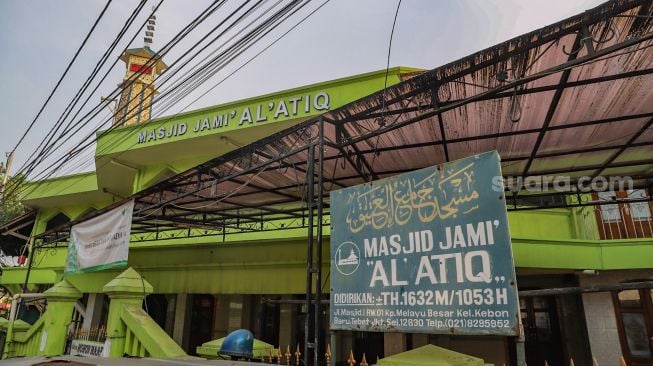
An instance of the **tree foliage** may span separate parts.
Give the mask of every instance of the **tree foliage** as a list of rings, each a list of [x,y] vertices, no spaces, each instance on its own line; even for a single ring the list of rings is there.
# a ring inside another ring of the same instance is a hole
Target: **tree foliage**
[[[16,176],[10,176],[2,198],[0,198],[0,225],[5,223],[20,215],[25,212],[25,207],[20,202],[19,197],[19,193],[26,182],[23,175],[18,175]],[[2,180],[5,172],[0,172],[0,183]]]

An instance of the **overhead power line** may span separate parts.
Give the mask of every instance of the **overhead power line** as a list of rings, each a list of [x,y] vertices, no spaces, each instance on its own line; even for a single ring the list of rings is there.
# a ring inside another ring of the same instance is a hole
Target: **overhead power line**
[[[66,119],[70,114],[101,69],[107,61],[110,55],[116,47],[126,32],[143,8],[147,0],[141,0],[124,24],[110,46],[104,53],[89,76],[73,98],[66,107],[50,130],[28,157],[27,161],[31,161],[31,165],[38,164],[42,159],[43,154],[47,153],[52,146],[51,143]],[[91,98],[119,60],[117,56],[113,63],[91,92],[67,125],[59,138],[63,138],[71,123],[75,119]],[[145,21],[127,44],[131,43],[144,27]],[[41,158],[32,160],[36,154]],[[160,6],[160,2],[153,11]]]
[[[201,23],[207,19],[212,13],[224,4],[226,0],[220,1],[216,0],[201,13],[189,23],[164,46],[161,52],[153,56],[145,63],[145,67],[149,67],[168,52]],[[104,103],[101,103],[87,113],[79,120],[71,126],[69,130],[75,130],[79,131],[82,128],[101,112]],[[24,166],[26,175],[32,172],[36,166],[33,161]],[[138,75],[136,73],[124,82],[125,86],[128,87],[137,79]],[[115,98],[119,96],[122,88],[118,87],[111,94],[110,98]],[[95,135],[96,130],[85,137],[84,141]],[[55,172],[57,168],[62,164],[58,164],[50,171]],[[45,156],[41,155],[36,158],[43,160]],[[61,139],[59,147],[66,143]],[[70,159],[64,157],[63,159],[64,163]],[[118,126],[112,126],[113,129]],[[43,154],[47,156],[51,154]]]
[[[330,1],[331,0],[327,0],[314,9],[273,41],[266,46],[219,81],[211,86],[208,90],[185,106],[180,112],[168,117],[171,118],[181,113],[188,108],[194,103],[209,92],[213,90],[236,73],[254,60],[296,28]],[[125,141],[126,137],[115,141],[97,152],[99,156],[113,147]],[[84,169],[88,167],[92,164],[92,161],[82,161],[77,165],[67,171],[71,172],[77,169]],[[157,118],[177,103],[171,103],[158,112],[153,118]],[[203,64],[199,63],[192,69],[194,70],[198,67],[204,68]],[[165,122],[162,122],[153,127],[155,129],[161,126]],[[296,9],[289,15],[286,17],[290,17],[300,9]],[[189,94],[187,94],[177,99],[181,102],[184,98]],[[92,151],[84,155],[87,156],[92,156]],[[100,169],[106,163],[104,163],[96,168]],[[269,29],[263,36],[271,31],[273,29]],[[219,48],[210,53],[213,55]],[[136,143],[132,143],[129,147],[133,147]],[[121,153],[116,156],[118,158],[123,154]],[[187,71],[182,77],[188,75]],[[243,50],[238,53],[239,54],[247,50]]]
[[[382,126],[385,125],[385,94],[387,89],[387,85],[389,73],[391,52],[392,48],[392,43],[396,24],[402,0],[399,0],[396,9],[389,38],[387,54],[385,75],[384,79],[383,96],[382,101],[380,122],[378,123]],[[373,170],[376,159],[379,154],[378,150],[377,150],[380,139],[380,135],[378,135],[376,141],[374,144],[374,148],[375,152],[372,159],[371,166]]]
[[[321,5],[312,11],[303,18],[292,27],[282,34],[260,51],[237,68],[223,78],[206,91],[186,105],[183,109],[184,110],[188,108],[193,104],[220,85],[236,73],[253,61],[259,56],[283,38],[289,33],[318,11],[331,0],[325,0]]]
[[[263,35],[268,33],[288,18],[282,18],[301,3],[297,1],[286,5],[266,20],[262,22],[254,29],[223,52],[206,62],[198,64],[199,69],[181,81],[179,77],[176,82],[170,89],[165,90],[153,104],[157,104],[167,100],[169,96],[176,95],[176,97],[167,103],[159,113],[159,115],[178,103],[181,100],[206,80],[206,74],[210,72],[210,76],[214,74],[213,65],[225,57],[232,55],[234,50],[237,50],[243,46],[243,42],[250,42],[245,49],[241,50],[236,56],[244,51],[260,40],[261,37],[253,38],[252,35],[256,35],[267,29],[269,29]],[[194,84],[190,90],[178,89],[186,87],[199,78],[204,78],[200,83]],[[171,79],[179,70],[175,70],[175,72],[167,75],[168,79],[163,80],[162,85]],[[208,43],[213,44],[218,38],[226,32],[226,29]],[[104,150],[107,150],[123,141],[119,140],[110,145]],[[293,14],[309,2],[305,2],[291,13]],[[229,62],[233,61],[235,57],[231,56],[223,65],[223,67]],[[197,57],[201,51],[197,51],[191,58]],[[241,21],[244,17],[240,16],[235,22]],[[218,48],[222,48],[224,44]]]
[[[173,69],[173,67],[183,59],[188,53],[199,46],[211,33],[212,32],[208,32],[200,41],[195,43],[189,50],[183,52],[183,56],[174,61],[169,67],[167,75],[170,77],[161,83],[162,84],[169,80],[171,76],[174,76],[179,70],[175,69],[173,73],[168,72]],[[238,11],[244,7],[248,3],[244,3],[240,6],[233,12],[224,20],[219,24],[212,30],[214,31],[228,19],[234,16]],[[72,152],[73,156],[80,152],[82,149],[86,148],[96,141],[93,140],[79,148],[76,149]],[[259,0],[256,5],[247,10],[246,14],[250,12],[253,8],[258,7],[263,0]],[[85,141],[94,136],[94,133],[98,131],[96,130],[85,137],[83,141]],[[105,133],[119,127],[121,127],[117,125],[115,125],[104,131]],[[69,161],[69,157],[64,159],[63,163]],[[90,117],[94,117],[100,112],[98,111]],[[193,56],[194,58],[199,54],[196,52]],[[209,44],[213,43],[217,38],[212,40]],[[129,112],[130,112],[137,107],[133,107]],[[60,146],[65,142],[61,141]],[[238,21],[242,20],[241,16]],[[59,167],[63,164],[58,164]],[[163,53],[159,56],[162,57]],[[127,88],[129,85],[127,83]]]
[[[297,11],[297,9],[289,15],[286,15],[295,7],[287,5],[280,11],[262,23],[254,30],[244,37],[240,39],[240,41],[232,45],[229,49],[222,53],[217,58],[213,58],[211,61],[215,66],[216,59],[219,61],[222,56],[223,63],[218,65],[221,69],[225,65],[224,61],[232,62],[234,58],[246,50],[243,45],[244,45],[243,41],[247,41],[252,42],[247,48],[251,47],[252,44],[257,42],[264,36],[281,23],[275,23],[270,20],[280,21],[284,21]],[[274,41],[239,67],[226,77],[222,79],[219,83],[221,83],[254,59],[282,38],[323,6],[329,1],[327,0],[309,14],[307,15],[290,29],[280,36]],[[195,81],[197,82],[197,79],[189,78],[185,78],[182,82],[177,81],[177,84],[167,93],[172,93],[180,87],[188,84],[188,82]],[[181,99],[182,99],[189,94],[184,90],[184,95],[179,98],[175,98],[174,103],[171,103],[166,106],[166,110],[171,106],[177,103]],[[65,162],[63,162],[49,172],[52,173],[62,167]],[[205,63],[200,69],[199,71],[203,71],[207,63]],[[171,78],[175,75],[165,74],[170,77],[165,81],[172,79]],[[75,150],[77,153],[81,152],[84,147]],[[198,77],[202,73],[194,73],[193,76]],[[196,57],[200,53],[195,53],[191,59]],[[206,81],[208,79],[204,78],[198,85]],[[264,27],[269,27],[266,33],[261,31],[267,29]],[[208,44],[213,43],[217,37]],[[112,126],[109,130],[111,130],[116,126]],[[68,161],[71,160],[67,158],[64,160]],[[186,76],[187,72],[181,76]],[[207,35],[202,40],[206,39]],[[305,2],[302,6],[307,4]],[[91,143],[96,141],[94,139]],[[85,146],[88,147],[90,143]],[[242,20],[242,17],[238,18]],[[188,55],[186,51],[185,55]],[[179,68],[175,73],[179,71]],[[164,98],[164,95],[160,96]],[[51,174],[47,174],[49,177]],[[162,98],[156,99],[161,100]],[[174,62],[180,61],[178,60]]]
[[[211,45],[229,30],[242,21],[247,14],[251,14],[251,11],[259,7],[263,0],[259,0],[258,2],[248,9],[242,14],[231,24],[221,31],[219,35],[213,38],[205,47]],[[230,18],[232,17],[248,3],[244,3],[215,27],[200,40],[189,49],[182,54],[186,55],[188,54],[199,45]],[[160,97],[151,104],[154,104],[161,100],[167,95],[173,92],[187,83],[190,77],[194,77],[197,73],[179,82],[166,91],[161,93]],[[295,1],[287,5],[272,16],[262,24],[267,24],[270,19],[278,19],[279,15],[298,5],[300,2]],[[182,68],[167,73],[168,78],[163,80],[159,85],[159,87],[171,80]],[[92,139],[73,152],[76,154],[89,147],[96,141]],[[174,61],[170,66],[168,70],[172,70],[175,65],[181,62],[184,56],[182,56]],[[55,169],[57,169],[71,159],[67,158],[56,166]],[[191,56],[191,60],[195,58],[202,52],[202,48]],[[115,125],[102,132],[106,133],[121,126]],[[139,107],[135,106],[126,113],[128,114]],[[84,141],[93,136],[91,133]],[[197,71],[204,72],[204,67]]]
[[[22,143],[29,132],[33,127],[53,96],[75,61],[88,40],[95,29],[104,15],[110,4],[111,4],[112,0],[108,0],[100,14],[93,24],[90,30],[87,34],[82,43],[77,50],[74,55],[72,60],[70,61],[65,70],[50,93],[46,100],[39,110],[37,114],[32,121],[26,130],[12,150],[13,153],[18,147]]]
[[[165,45],[163,51],[159,54],[149,58],[146,67],[152,66],[158,57],[163,57],[164,54],[168,52],[171,47],[175,45],[189,33],[193,29],[199,24],[198,20],[203,20],[220,7],[226,0],[215,6],[218,0],[216,0],[187,25],[170,41]],[[69,123],[66,129],[58,136],[59,144],[57,148],[62,146],[66,141],[62,138],[72,131],[80,131],[85,125],[89,123],[91,119],[98,115],[104,107],[105,102],[101,102],[96,105],[76,122],[72,124]],[[28,175],[35,169],[37,165],[54,152],[51,145],[43,148],[39,154],[35,159],[24,164],[21,168],[21,173]],[[120,94],[122,88],[116,87],[107,99],[116,99]],[[128,87],[137,79],[138,75],[134,74],[129,79],[125,81],[125,85]],[[57,143],[56,139],[53,144]],[[123,52],[128,48],[126,47]]]

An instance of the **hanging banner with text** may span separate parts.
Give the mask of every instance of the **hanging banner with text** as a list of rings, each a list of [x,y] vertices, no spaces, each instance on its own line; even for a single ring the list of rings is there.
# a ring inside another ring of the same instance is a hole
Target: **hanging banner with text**
[[[331,192],[331,280],[330,315],[331,329],[346,330],[450,334],[519,335],[518,318],[519,312],[512,251],[498,154],[494,151],[368,183]]]
[[[97,271],[112,268],[123,267],[127,265],[134,200],[130,201],[110,211],[89,220],[73,226],[71,229],[65,273],[70,274]]]

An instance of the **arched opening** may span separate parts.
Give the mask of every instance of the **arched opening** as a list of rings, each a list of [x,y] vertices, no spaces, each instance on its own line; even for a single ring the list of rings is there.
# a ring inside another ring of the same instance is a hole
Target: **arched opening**
[[[56,228],[68,222],[70,222],[70,218],[61,212],[49,220],[47,221],[45,230],[48,231],[52,229]]]
[[[98,211],[96,208],[92,207],[88,209],[78,218],[82,219],[90,217],[92,215]]]

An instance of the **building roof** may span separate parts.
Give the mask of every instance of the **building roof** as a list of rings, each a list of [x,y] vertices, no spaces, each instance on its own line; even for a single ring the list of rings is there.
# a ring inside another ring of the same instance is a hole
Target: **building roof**
[[[639,185],[646,185],[653,176],[653,109],[653,40],[653,2],[649,0],[615,0],[554,24],[523,35],[421,74],[381,91],[228,153],[168,179],[134,196],[134,233],[188,236],[264,229],[269,220],[304,220],[306,181],[322,167],[325,192],[491,150],[497,150],[501,156],[504,177],[515,178],[533,175],[566,175],[575,180],[582,176],[632,176]],[[320,135],[325,139],[323,166],[309,158],[308,152],[320,143]],[[44,240],[57,240],[67,235],[67,226],[42,235]],[[512,196],[515,203],[521,191]]]
[[[146,47],[127,49],[119,58],[126,63],[127,63],[130,55],[133,55],[157,61],[148,61],[156,64],[156,68],[159,73],[163,71],[168,67],[163,61],[160,55],[156,52],[149,48],[150,47],[144,46]]]

